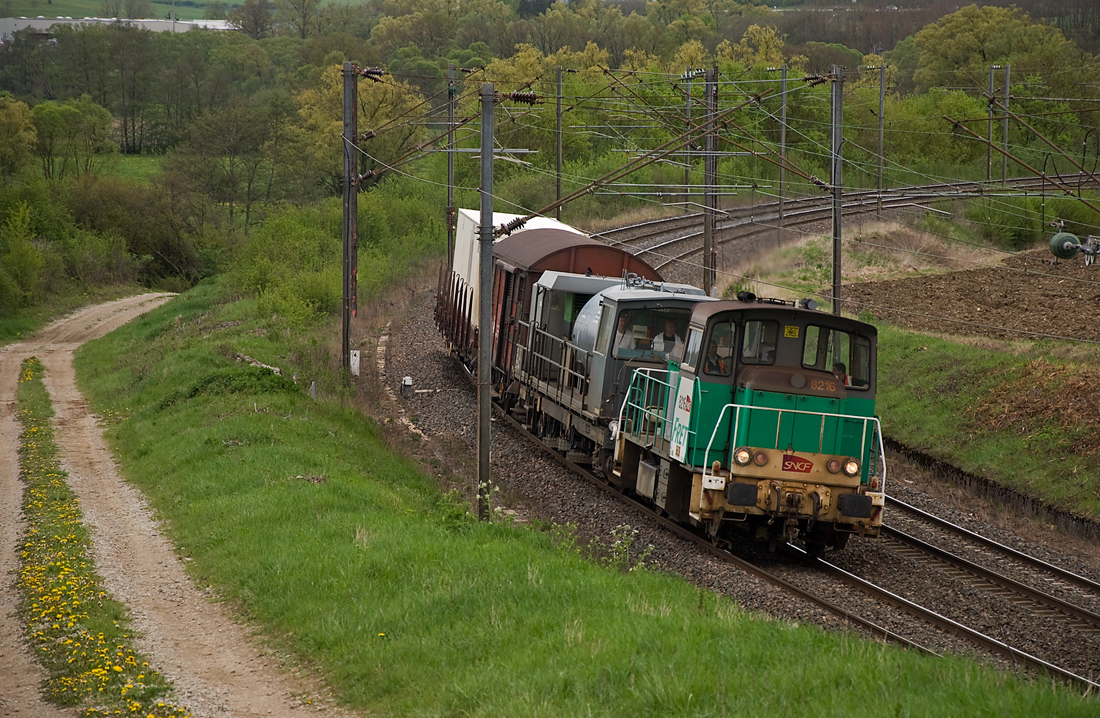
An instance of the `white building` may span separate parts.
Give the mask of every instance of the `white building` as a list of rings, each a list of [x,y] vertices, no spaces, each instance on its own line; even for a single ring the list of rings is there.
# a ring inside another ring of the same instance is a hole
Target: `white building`
[[[0,18],[0,43],[9,42],[16,31],[31,28],[39,32],[46,32],[55,25],[123,24],[157,32],[186,32],[193,29],[224,30],[234,29],[224,20],[202,20],[134,19],[100,18],[87,17],[75,19],[70,17],[47,18],[39,16],[35,18],[20,17],[16,18]]]

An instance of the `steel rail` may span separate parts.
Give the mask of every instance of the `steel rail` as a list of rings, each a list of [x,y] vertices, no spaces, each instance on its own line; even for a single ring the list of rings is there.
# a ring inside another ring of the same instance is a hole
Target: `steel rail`
[[[997,639],[982,633],[872,583],[820,558],[815,558],[811,563],[850,586],[863,590],[881,600],[954,634],[970,640],[990,652],[1004,657],[1040,672],[1046,672],[1057,677],[1069,685],[1077,686],[1087,693],[1100,690],[1099,684],[1011,646]]]
[[[905,637],[856,614],[826,599],[816,595],[716,546],[699,535],[664,517],[618,490],[553,449],[532,434],[495,401],[493,407],[497,415],[529,442],[538,448],[555,461],[611,497],[724,562],[732,564],[750,574],[809,602],[850,623],[886,640],[935,656],[940,654]],[[838,578],[844,583],[878,600],[900,609],[917,618],[970,641],[993,654],[1000,655],[1040,673],[1044,672],[1082,690],[1086,694],[1100,690],[1100,684],[1013,647],[893,593],[820,558],[813,558],[807,564]],[[801,548],[790,546],[795,552],[805,555]]]
[[[904,502],[891,496],[886,496],[887,505],[895,508],[899,508],[929,523],[967,538],[981,545],[1006,555],[1015,560],[1054,575],[1059,579],[1100,595],[1100,583],[1010,547]]]
[[[1046,607],[1078,621],[1095,630],[1100,630],[1100,615],[1092,612],[984,567],[969,560],[947,551],[895,528],[883,525],[882,530],[883,536],[931,556],[940,561],[1016,594],[1028,600]]]
[[[1042,179],[1032,177],[1010,178],[1007,188],[998,184],[994,187],[978,181],[967,181],[949,184],[921,185],[891,189],[884,193],[894,196],[925,200],[917,204],[930,203],[939,199],[947,199],[969,196],[995,197],[1009,191],[1040,189],[1046,184]],[[626,245],[661,234],[699,225],[703,222],[703,212],[655,219],[593,233],[592,236],[615,246]],[[779,201],[737,206],[724,209],[720,222],[752,216],[758,212],[778,214]],[[784,200],[784,208],[794,205],[827,205],[832,202],[830,197],[808,196]],[[853,203],[857,200],[877,199],[880,193],[876,190],[862,190],[844,194],[845,202]],[[1085,180],[1088,175],[1078,174],[1062,176],[1061,180],[1067,184]]]

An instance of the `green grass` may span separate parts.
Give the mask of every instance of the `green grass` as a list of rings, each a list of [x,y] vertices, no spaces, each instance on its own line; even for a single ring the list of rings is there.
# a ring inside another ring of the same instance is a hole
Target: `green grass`
[[[99,0],[18,0],[0,0],[0,13],[4,17],[23,17],[34,18],[40,16],[48,18],[65,17],[78,18],[103,16],[103,2]],[[157,19],[167,18],[174,9],[179,19],[183,20],[203,18],[205,10],[205,2],[193,1],[186,5],[168,2],[153,2],[152,18]],[[230,8],[239,3],[227,2],[227,7]]]
[[[115,161],[115,165],[111,168],[110,173],[125,179],[140,182],[147,180],[160,171],[160,157],[151,155],[119,155]]]
[[[1098,417],[1094,411],[1084,411],[1082,416],[1071,416],[1068,412],[1091,401],[1092,387],[1073,385],[1073,378],[1097,365],[1095,350],[1048,342],[1014,346],[1003,342],[966,343],[926,336],[879,325],[878,409],[885,434],[961,468],[1084,516],[1100,516],[1100,452],[1092,450]],[[1069,404],[1050,403],[1059,396]]]
[[[340,701],[378,716],[668,716],[1095,715],[1096,704],[1040,682],[1026,682],[958,658],[935,659],[810,627],[761,620],[743,613],[731,602],[654,571],[615,572],[587,560],[543,531],[474,522],[409,460],[393,452],[377,426],[350,408],[309,400],[304,391],[240,368],[229,357],[239,350],[291,372],[293,356],[276,332],[252,318],[254,303],[229,301],[217,282],[206,282],[102,340],[86,345],[77,356],[80,386],[109,424],[108,435],[126,476],[145,492],[199,585],[212,585],[262,628],[265,637],[323,675]]]

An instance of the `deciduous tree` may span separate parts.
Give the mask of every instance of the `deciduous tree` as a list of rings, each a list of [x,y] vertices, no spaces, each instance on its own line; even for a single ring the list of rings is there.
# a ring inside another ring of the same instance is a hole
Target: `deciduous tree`
[[[6,93],[0,93],[0,180],[7,179],[18,173],[32,160],[36,139],[36,133],[30,108],[24,103],[16,100]]]
[[[255,41],[268,36],[273,26],[275,8],[269,0],[246,0],[241,6],[228,13],[227,18],[230,25],[244,33]]]

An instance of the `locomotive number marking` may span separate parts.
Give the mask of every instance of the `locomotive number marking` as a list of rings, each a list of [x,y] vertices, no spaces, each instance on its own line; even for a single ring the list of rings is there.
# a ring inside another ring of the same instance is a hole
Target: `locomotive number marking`
[[[793,326],[785,325],[784,330],[784,338],[793,338],[797,339],[799,336],[799,326]]]
[[[811,380],[810,385],[811,390],[835,392],[837,389],[837,385],[835,381],[817,380]]]

